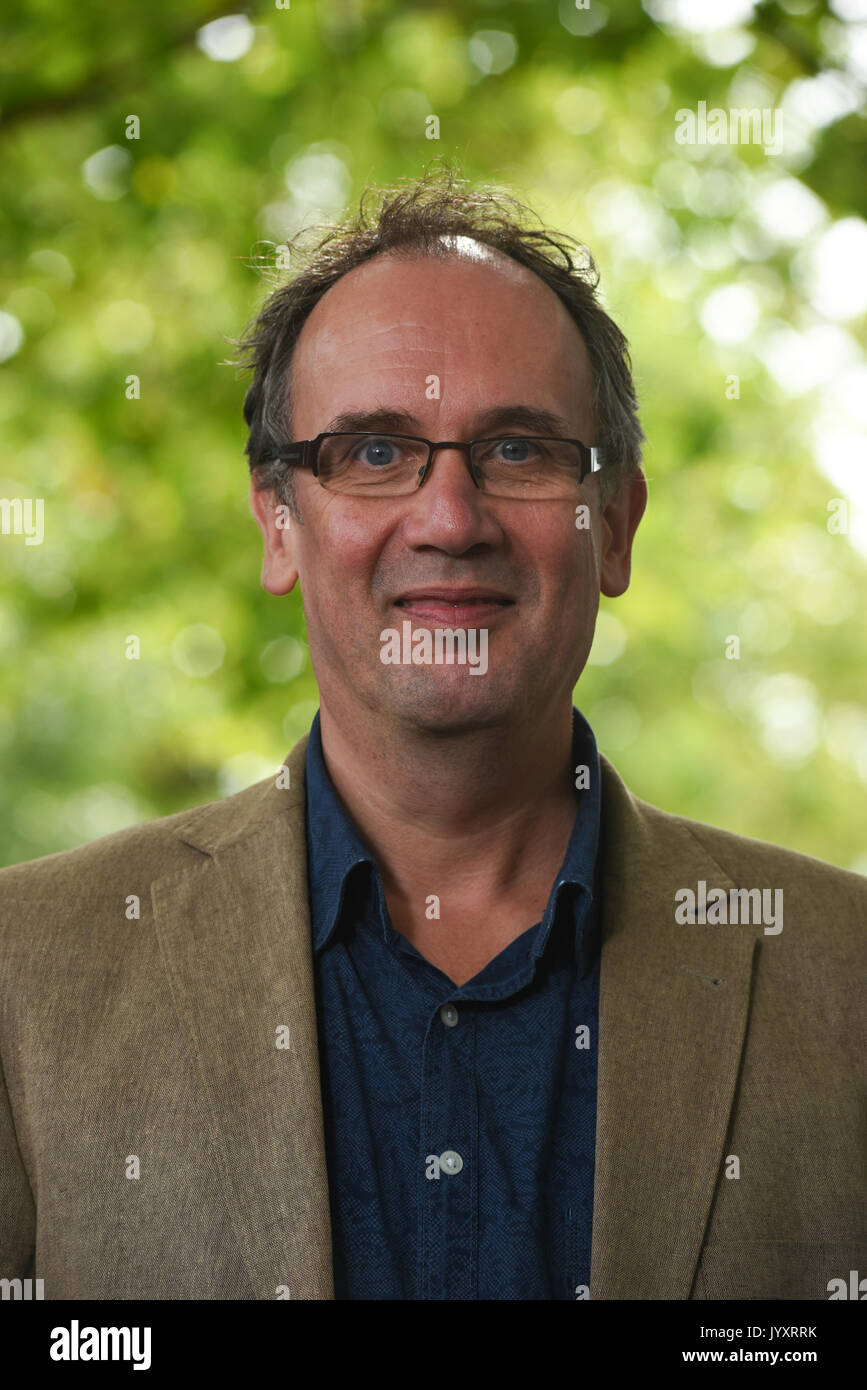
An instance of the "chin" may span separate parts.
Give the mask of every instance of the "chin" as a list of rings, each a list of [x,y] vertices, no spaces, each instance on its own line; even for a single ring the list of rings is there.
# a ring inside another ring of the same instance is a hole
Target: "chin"
[[[465,668],[440,667],[430,671],[417,668],[407,668],[380,693],[382,708],[398,719],[416,729],[453,733],[493,727],[512,720],[526,705],[516,689],[506,689],[501,681],[494,682],[489,673],[473,675]]]

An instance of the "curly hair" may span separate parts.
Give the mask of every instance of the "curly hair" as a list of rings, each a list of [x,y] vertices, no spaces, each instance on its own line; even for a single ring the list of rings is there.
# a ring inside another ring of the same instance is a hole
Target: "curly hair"
[[[446,162],[438,162],[420,178],[383,189],[370,185],[363,191],[357,211],[338,224],[304,229],[288,242],[286,259],[299,266],[288,281],[276,283],[257,316],[235,343],[240,355],[231,363],[254,372],[243,405],[249,433],[245,450],[257,490],[270,489],[295,512],[293,466],[272,457],[292,439],[290,372],[294,350],[304,323],[318,301],[346,273],[381,253],[442,258],[455,254],[450,240],[466,236],[501,252],[533,271],[559,296],[581,333],[592,365],[597,443],[605,452],[606,461],[599,475],[602,504],[641,466],[643,431],[639,421],[627,339],[596,298],[599,274],[589,249],[565,234],[529,225],[535,214],[505,190],[494,186],[471,185]],[[316,235],[312,247],[304,244],[311,231]]]

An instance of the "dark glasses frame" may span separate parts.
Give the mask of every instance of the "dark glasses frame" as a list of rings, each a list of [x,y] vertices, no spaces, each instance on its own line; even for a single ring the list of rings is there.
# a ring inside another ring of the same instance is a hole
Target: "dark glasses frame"
[[[507,439],[556,441],[577,446],[580,462],[579,485],[591,473],[601,471],[604,464],[603,451],[598,447],[588,446],[578,439],[555,436],[537,436],[526,434],[502,435],[469,441],[431,441],[419,436],[411,436],[388,430],[378,431],[326,431],[309,440],[294,441],[279,451],[270,455],[271,459],[311,468],[314,475],[325,488],[319,471],[318,460],[321,444],[327,438],[391,438],[407,440],[426,445],[428,452],[427,461],[419,471],[418,487],[422,486],[430,472],[435,451],[445,448],[460,450],[464,455],[467,469],[475,486],[480,486],[473,469],[470,452],[475,445],[502,442]]]

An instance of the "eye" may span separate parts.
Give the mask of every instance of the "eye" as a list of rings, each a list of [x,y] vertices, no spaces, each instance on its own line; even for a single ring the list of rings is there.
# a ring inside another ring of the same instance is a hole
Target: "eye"
[[[400,447],[396,440],[385,437],[375,437],[360,442],[355,455],[360,461],[373,467],[383,467],[394,463],[399,457]]]
[[[538,447],[535,441],[526,438],[514,437],[508,437],[495,443],[490,451],[507,462],[522,463],[538,457]]]

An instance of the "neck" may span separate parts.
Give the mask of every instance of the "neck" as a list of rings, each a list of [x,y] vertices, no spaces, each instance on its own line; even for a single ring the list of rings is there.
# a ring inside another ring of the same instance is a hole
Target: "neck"
[[[533,711],[532,721],[461,731],[453,735],[416,728],[371,727],[365,711],[337,719],[323,698],[320,719],[324,762],[338,794],[379,866],[387,892],[400,899],[416,902],[422,888],[435,894],[446,883],[451,897],[472,904],[493,904],[521,883],[552,882],[565,852],[576,810],[572,760],[572,711],[569,699],[550,711]]]

